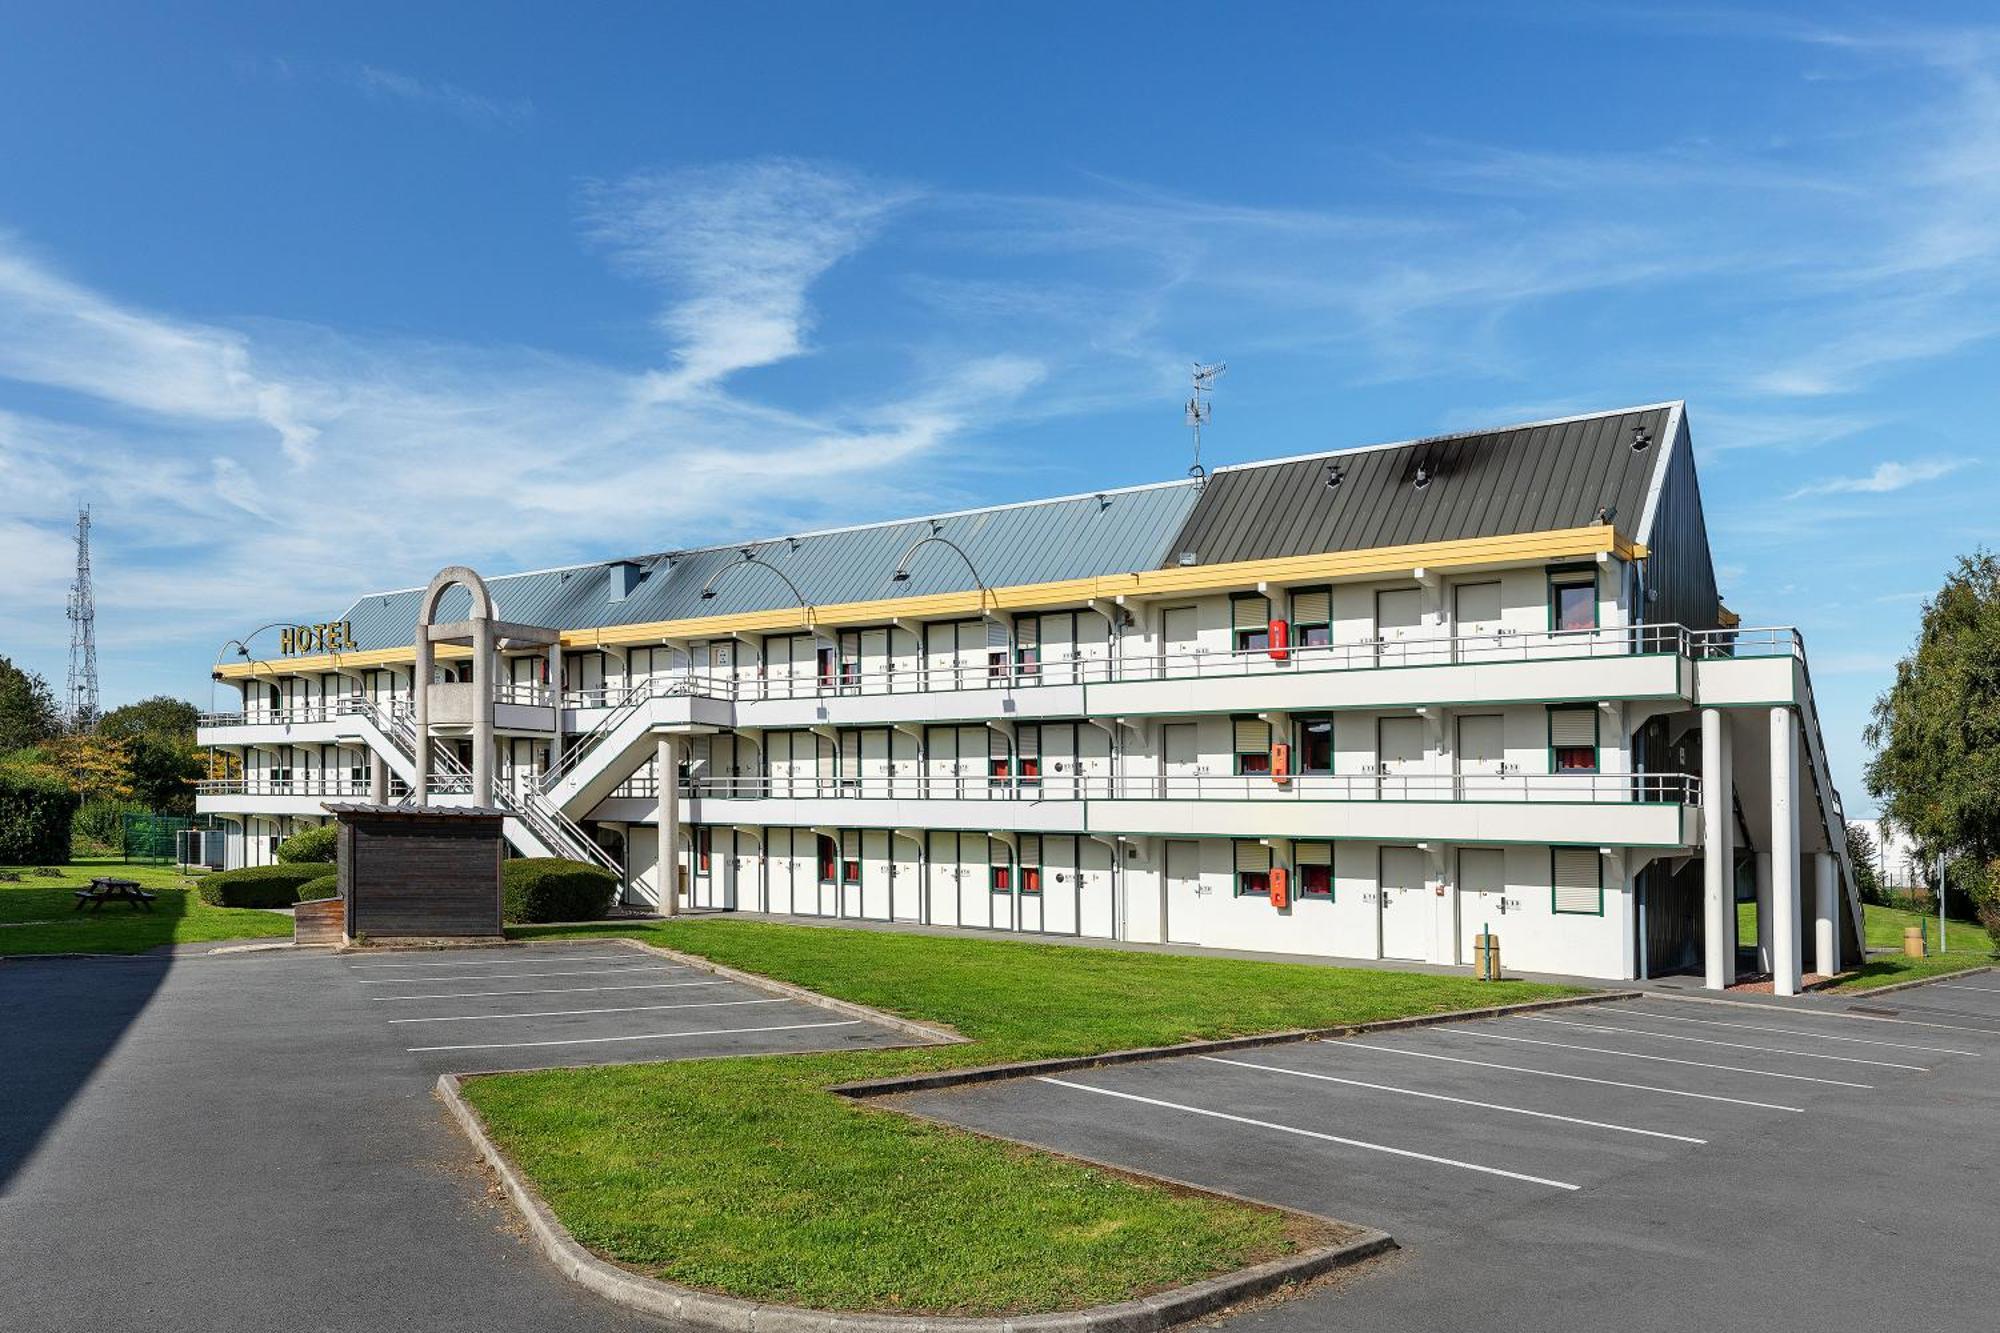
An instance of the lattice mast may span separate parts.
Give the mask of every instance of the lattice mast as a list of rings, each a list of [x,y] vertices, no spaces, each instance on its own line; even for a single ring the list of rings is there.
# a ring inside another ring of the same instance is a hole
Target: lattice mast
[[[100,702],[95,635],[95,609],[89,546],[91,519],[88,505],[79,508],[76,531],[76,570],[68,600],[67,615],[71,628],[70,654],[67,679],[66,710],[70,725],[79,731],[93,728],[99,715]]]

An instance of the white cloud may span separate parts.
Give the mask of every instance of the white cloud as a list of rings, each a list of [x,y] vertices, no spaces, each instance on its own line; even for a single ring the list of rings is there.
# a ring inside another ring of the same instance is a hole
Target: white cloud
[[[1939,459],[1907,463],[1885,460],[1864,476],[1834,478],[1800,488],[1787,497],[1793,499],[1813,496],[1847,494],[1887,494],[1946,476],[1966,466],[1968,461]]]
[[[375,99],[397,101],[439,108],[473,124],[520,124],[532,118],[535,109],[528,99],[499,100],[469,91],[447,81],[421,77],[372,65],[352,67],[347,76],[352,85],[365,95]],[[290,67],[283,67],[288,78]]]

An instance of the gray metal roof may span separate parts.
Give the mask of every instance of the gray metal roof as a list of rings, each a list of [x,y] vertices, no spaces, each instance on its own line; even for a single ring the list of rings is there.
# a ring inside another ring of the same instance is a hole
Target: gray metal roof
[[[739,561],[746,546],[793,581],[809,603],[819,606],[968,590],[979,586],[963,559],[942,543],[926,546],[913,557],[907,582],[890,581],[902,553],[931,532],[932,519],[914,519],[634,558],[640,580],[623,601],[610,600],[613,561],[486,579],[499,619],[571,630],[788,608],[798,602],[772,570],[752,565],[716,576],[713,599],[701,601],[700,590],[717,571]],[[963,549],[988,587],[1052,582],[1159,567],[1198,494],[1190,481],[939,515],[939,535]],[[346,613],[358,650],[388,648],[413,642],[420,588],[361,597]],[[452,621],[470,614],[470,595],[454,587],[442,598],[438,620]]]
[[[1542,423],[1217,469],[1170,548],[1168,562],[1210,564],[1550,530],[1594,524],[1601,506],[1615,507],[1614,527],[1629,534],[1638,530],[1652,478],[1672,443],[1667,427],[1674,403]],[[1634,425],[1645,429],[1652,444],[1639,452],[1631,447]],[[1420,490],[1415,483],[1420,462],[1434,478]],[[1339,466],[1339,486],[1328,486],[1330,466]]]

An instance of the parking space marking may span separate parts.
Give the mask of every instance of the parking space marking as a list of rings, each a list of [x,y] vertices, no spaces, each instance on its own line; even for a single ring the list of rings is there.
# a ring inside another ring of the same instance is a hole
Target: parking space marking
[[[1477,1037],[1663,1063],[1801,1082],[1863,1090],[1873,1090],[1873,1085],[1811,1076],[1705,1062],[1641,1053],[1483,1031],[1473,1031],[1468,1034]]]
[[[387,962],[348,964],[349,971],[392,969],[462,967],[489,967],[502,964],[490,958],[472,961],[391,963]],[[545,956],[536,957],[518,956],[511,961],[533,962],[548,961],[575,962],[600,962],[639,961],[639,956],[626,953],[615,955],[604,955],[554,958]]]
[[[1707,1140],[1690,1136],[1587,1119],[1550,1112],[1493,1103],[1421,1090],[1340,1077],[1326,1074],[1215,1056],[1198,1056],[1205,1061],[1430,1100],[1439,1101],[1625,1133],[1698,1145],[1705,1145]]]
[[[616,1043],[694,1037],[707,1037],[852,1026],[859,1025],[862,1020],[840,1020],[825,1022],[725,1029],[699,1030],[599,1037],[560,1039],[518,1042],[442,1045],[407,1048],[410,1053],[444,1052],[453,1051],[534,1048]]]
[[[1400,1047],[1348,1041],[1326,1043],[1328,1049],[1361,1050],[1412,1057],[1584,1083],[1734,1105],[1749,1108],[1803,1114],[1805,1108],[1695,1091],[1648,1085],[1552,1070],[1520,1066]]]
[[[1683,1034],[1659,1032],[1646,1029],[1554,1019],[1538,1015],[1526,1015],[1529,1020],[1593,1031],[1626,1033],[1651,1037],[1657,1039],[1701,1043],[1751,1051],[1917,1072],[1930,1072],[1929,1067],[1857,1057],[1770,1047],[1718,1038],[1707,1038]]]
[[[1570,1191],[1580,1189],[1579,1185],[1391,1146],[1233,1114],[1045,1076],[1036,1076],[1036,1082],[1252,1126],[1362,1149]]]
[[[2000,987],[1979,986],[1962,983],[1936,982],[1938,988],[1981,992],[1988,993],[2000,993]]]
[[[673,1004],[516,1013],[435,1016],[388,1019],[390,1024],[403,1024],[463,1021],[484,1021],[565,1016],[592,1015],[715,1007],[733,1007],[782,1003],[787,1001],[782,998],[713,1002],[701,1001]]]
[[[603,975],[644,971],[675,970],[687,970],[673,965],[640,964],[621,968],[591,969],[564,971],[499,974],[482,974],[474,976],[460,976],[452,979],[463,982],[544,977]],[[392,978],[363,979],[356,981],[356,985],[410,984],[424,978],[400,977]]]
[[[1858,1011],[1856,1005],[1850,1004],[1845,1009],[1838,1011],[1824,1009],[1797,1009],[1785,1011],[1800,1016],[1810,1014],[1819,1017],[1856,1021],[1918,1026],[1974,1033],[1991,1036],[2000,1036],[2000,1028],[1991,1028],[1896,1017],[1891,1015]],[[1678,1002],[1731,1006],[1771,1012],[1773,1007],[1769,1004],[1704,996],[1676,996]]]
[[[729,984],[723,980],[653,983],[624,986],[599,986],[510,990],[483,992],[461,992],[390,996],[386,995],[375,995],[368,997],[371,1001],[386,1002],[417,1000],[472,998],[545,994],[573,994],[707,986]]]
[[[1669,1015],[1646,1010],[1625,1009],[1617,1011],[1623,1016],[1764,1032],[1792,1036],[1909,1050],[1925,1053],[1982,1058],[1981,1052],[1856,1037],[1804,1029],[1696,1018],[1688,1015]]]

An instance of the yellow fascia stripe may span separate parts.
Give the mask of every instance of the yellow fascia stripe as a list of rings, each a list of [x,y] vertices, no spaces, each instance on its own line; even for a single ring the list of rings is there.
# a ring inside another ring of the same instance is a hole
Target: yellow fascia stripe
[[[1262,583],[1280,586],[1348,581],[1425,570],[1457,570],[1609,555],[1626,561],[1645,557],[1646,547],[1620,536],[1609,525],[1218,564],[1145,570],[1089,578],[992,589],[990,597],[973,590],[814,607],[813,624],[820,627],[882,623],[892,619],[927,620],[976,616],[985,611],[1025,611],[1075,605],[1093,599],[1140,598],[1242,589]],[[564,631],[560,639],[565,648],[651,644],[666,640],[717,638],[809,628],[800,607],[787,607],[761,611]],[[412,650],[408,647],[353,654],[282,660],[288,671],[305,671],[411,662]],[[238,663],[219,669],[219,677],[250,675],[250,666]]]

